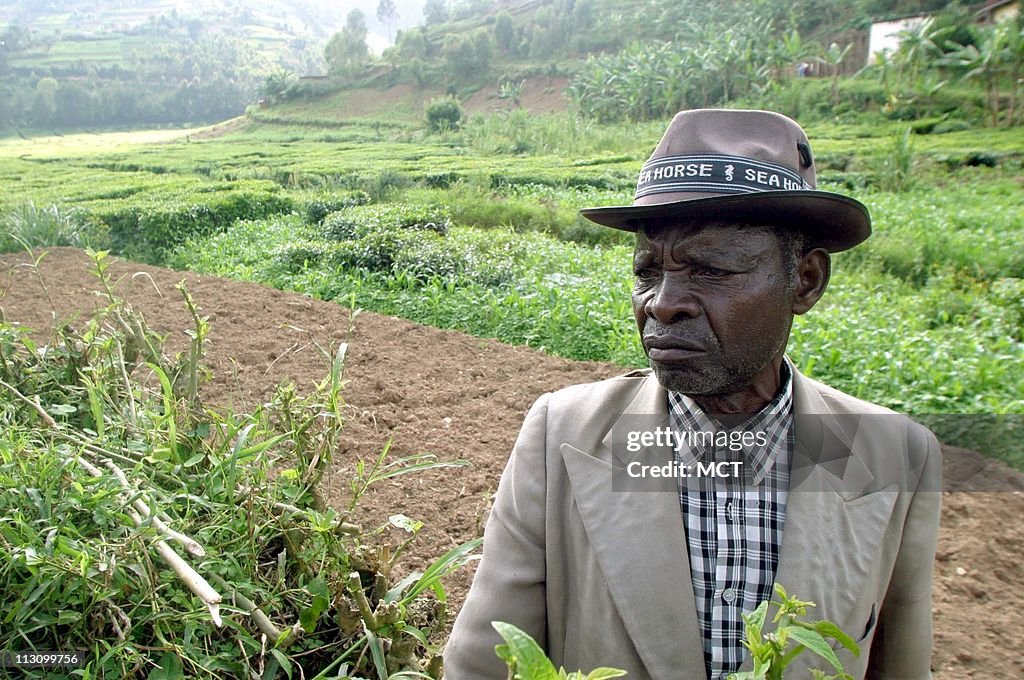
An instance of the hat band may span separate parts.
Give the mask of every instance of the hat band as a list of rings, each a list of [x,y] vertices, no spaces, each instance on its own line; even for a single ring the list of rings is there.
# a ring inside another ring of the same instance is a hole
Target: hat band
[[[652,194],[686,192],[744,194],[765,191],[805,190],[815,188],[798,174],[786,167],[770,162],[744,157],[716,154],[669,156],[648,160],[642,168],[637,184],[635,199]]]

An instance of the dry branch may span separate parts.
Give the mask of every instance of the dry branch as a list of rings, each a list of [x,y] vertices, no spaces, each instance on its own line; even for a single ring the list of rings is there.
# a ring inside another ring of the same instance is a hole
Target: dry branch
[[[219,611],[222,596],[197,572],[162,539],[157,539],[154,543],[158,552],[185,585],[206,604],[212,619],[219,628],[223,623]],[[96,478],[103,476],[103,472],[80,456],[76,456],[74,460]],[[132,507],[127,507],[126,511],[133,521],[137,528],[141,528],[146,520]],[[126,493],[132,495],[132,490],[123,474],[115,473]],[[114,465],[108,461],[103,461],[108,468]]]

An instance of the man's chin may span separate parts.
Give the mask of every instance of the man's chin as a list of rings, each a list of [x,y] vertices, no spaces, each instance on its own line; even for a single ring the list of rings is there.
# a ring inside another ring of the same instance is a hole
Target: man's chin
[[[680,393],[689,396],[713,396],[727,392],[731,382],[726,375],[716,375],[714,371],[702,370],[697,367],[683,366],[676,364],[668,365],[650,360],[650,365],[661,386],[669,391]]]

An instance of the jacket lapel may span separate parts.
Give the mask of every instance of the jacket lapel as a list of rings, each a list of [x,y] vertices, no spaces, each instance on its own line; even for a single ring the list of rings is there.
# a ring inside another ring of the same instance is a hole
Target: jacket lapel
[[[808,615],[812,619],[829,619],[841,626],[851,624],[848,619],[870,574],[897,496],[888,488],[876,493],[863,493],[875,482],[859,451],[855,429],[857,416],[832,413],[812,382],[794,370],[795,449],[782,544],[775,582],[784,586],[791,595],[817,603]],[[855,638],[860,630],[848,630]]]
[[[612,489],[613,474],[625,476],[624,461],[612,454],[612,431],[635,426],[637,416],[666,418],[667,396],[653,376],[648,376],[629,405],[593,452],[583,451],[568,444],[562,444],[562,453],[580,514],[615,605],[639,656],[651,677],[662,678],[703,675],[704,663],[701,635],[696,615],[685,536],[678,496],[673,487],[666,491],[651,490],[617,491]],[[649,450],[645,462],[657,460],[666,464],[672,460],[671,449]]]

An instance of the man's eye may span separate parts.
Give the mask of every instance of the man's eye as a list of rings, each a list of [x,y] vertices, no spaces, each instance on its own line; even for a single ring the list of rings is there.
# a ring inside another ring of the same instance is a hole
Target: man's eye
[[[635,277],[639,280],[652,280],[657,278],[661,274],[658,270],[651,268],[642,268],[635,271]]]
[[[696,273],[700,276],[707,278],[722,278],[731,274],[729,271],[711,267],[703,267]]]

